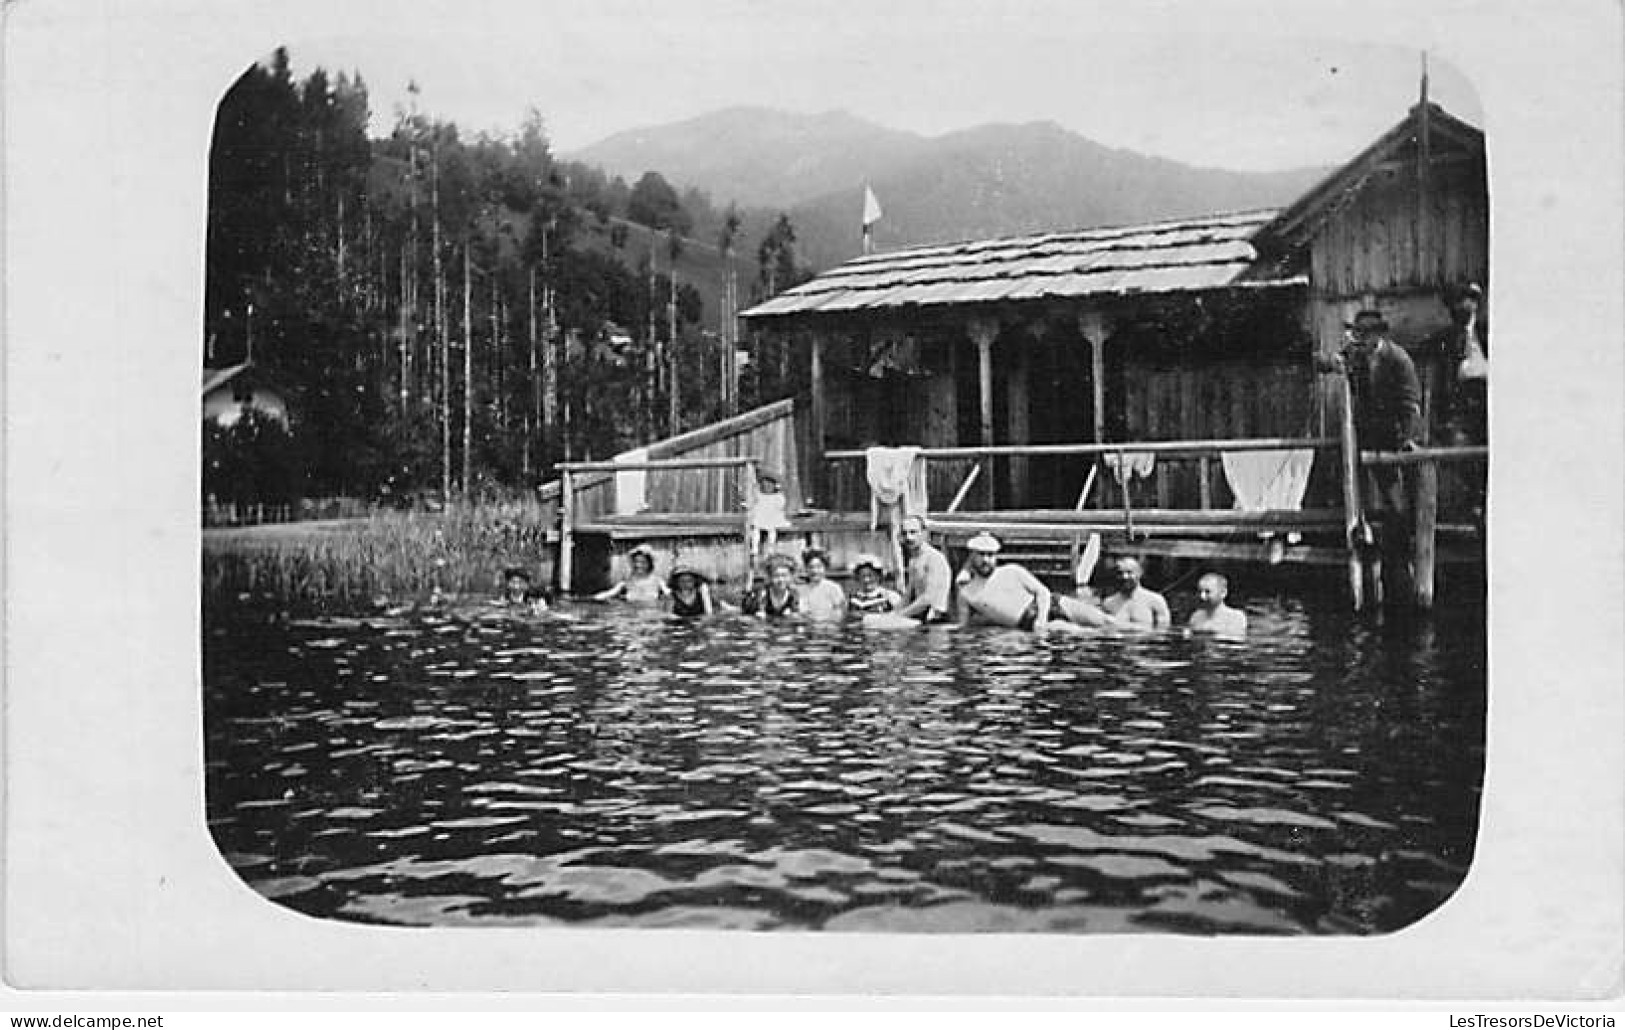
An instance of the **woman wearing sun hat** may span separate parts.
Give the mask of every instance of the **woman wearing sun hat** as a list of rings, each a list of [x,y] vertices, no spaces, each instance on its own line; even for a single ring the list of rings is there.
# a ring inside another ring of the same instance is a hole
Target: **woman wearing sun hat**
[[[852,571],[856,585],[854,590],[848,597],[848,608],[853,614],[864,615],[884,614],[894,612],[902,606],[902,598],[898,593],[881,585],[881,578],[885,569],[881,559],[872,554],[864,553],[854,557],[852,564]]]
[[[595,601],[607,601],[619,599],[638,604],[656,604],[667,594],[667,586],[654,575],[655,562],[653,550],[646,545],[639,544],[627,555],[631,571],[627,579],[593,596]]]
[[[687,618],[713,614],[715,607],[710,592],[708,580],[702,572],[692,566],[684,564],[676,567],[671,574],[668,583],[670,615]]]

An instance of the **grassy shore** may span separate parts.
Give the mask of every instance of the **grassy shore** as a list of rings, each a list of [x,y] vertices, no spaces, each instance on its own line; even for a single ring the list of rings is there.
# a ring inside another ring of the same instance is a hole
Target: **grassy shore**
[[[497,589],[503,568],[519,565],[530,569],[540,585],[550,577],[552,556],[545,539],[546,525],[540,510],[530,506],[456,507],[443,514],[381,512],[363,519],[284,524],[238,529],[205,529],[202,541],[202,595],[205,608],[253,601],[291,608],[331,611],[359,609],[381,599],[396,603],[425,599],[435,594],[491,593]]]

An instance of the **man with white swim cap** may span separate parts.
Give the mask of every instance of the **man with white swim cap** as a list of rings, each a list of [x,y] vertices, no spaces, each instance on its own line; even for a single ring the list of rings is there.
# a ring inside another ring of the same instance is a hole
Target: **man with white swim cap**
[[[959,622],[979,622],[1041,632],[1054,625],[1076,629],[1076,623],[1095,623],[1082,603],[1053,593],[1024,567],[1016,564],[999,564],[997,556],[1002,547],[996,537],[984,532],[972,537],[966,544],[968,555],[966,566],[957,579]]]

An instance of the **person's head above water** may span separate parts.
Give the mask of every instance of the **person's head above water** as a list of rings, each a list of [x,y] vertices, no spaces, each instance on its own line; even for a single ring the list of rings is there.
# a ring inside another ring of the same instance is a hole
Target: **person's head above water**
[[[1131,593],[1139,587],[1143,571],[1139,561],[1131,557],[1124,557],[1116,560],[1113,566],[1118,589],[1125,594]]]
[[[899,539],[904,552],[912,556],[917,553],[925,543],[925,531],[923,521],[916,516],[907,516],[899,524]]]
[[[780,592],[788,589],[792,585],[794,576],[794,561],[787,556],[782,554],[772,554],[765,560],[764,565],[769,587]]]
[[[999,541],[991,534],[984,532],[972,537],[965,545],[968,553],[967,563],[973,573],[983,576],[990,574],[997,562],[997,555],[1001,548]]]
[[[821,581],[827,573],[828,562],[826,552],[820,548],[810,547],[802,552],[802,563],[811,581],[816,582]]]
[[[632,550],[628,556],[629,563],[632,573],[637,576],[644,576],[654,573],[654,555],[652,549],[644,545],[639,545]]]
[[[1218,573],[1207,573],[1200,577],[1198,584],[1198,599],[1201,607],[1209,611],[1215,610],[1224,603],[1228,592],[1228,583],[1226,577]]]
[[[528,570],[522,567],[510,567],[503,571],[504,593],[510,598],[523,599],[529,594],[532,584],[531,576]]]
[[[879,558],[870,554],[861,554],[853,559],[852,570],[854,578],[862,590],[867,592],[878,586],[883,575],[883,565]]]
[[[692,566],[679,565],[671,574],[668,580],[668,587],[675,592],[686,594],[696,591],[706,582],[706,577]]]

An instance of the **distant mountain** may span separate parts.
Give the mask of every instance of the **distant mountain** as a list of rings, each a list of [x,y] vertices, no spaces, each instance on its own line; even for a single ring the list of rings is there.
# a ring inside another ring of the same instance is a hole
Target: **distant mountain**
[[[987,125],[932,138],[880,127],[845,112],[804,115],[741,106],[668,125],[621,133],[569,156],[632,180],[653,169],[675,184],[705,190],[719,207],[731,201],[762,210],[747,212],[746,239],[759,238],[773,210],[787,210],[795,227],[802,261],[822,270],[859,253],[863,185],[871,183],[885,213],[874,234],[878,249],[954,240],[1132,223],[1289,204],[1327,173],[1323,167],[1260,174],[1203,168],[1104,146],[1051,122]]]
[[[1239,172],[1194,167],[1170,160],[1106,147],[1049,122],[983,126],[931,139],[917,154],[870,180],[885,215],[873,232],[877,249],[948,241],[1125,224],[1287,205],[1321,179],[1328,169],[1310,168],[1268,173]],[[848,183],[842,189],[792,205],[790,212],[804,257],[822,267],[859,253],[863,185]]]
[[[658,171],[670,182],[707,191],[720,206],[735,200],[742,206],[782,208],[862,181],[904,162],[928,141],[924,137],[875,125],[842,111],[800,116],[755,106],[725,109],[682,122],[619,133],[566,157],[595,165],[632,183],[646,171]]]

